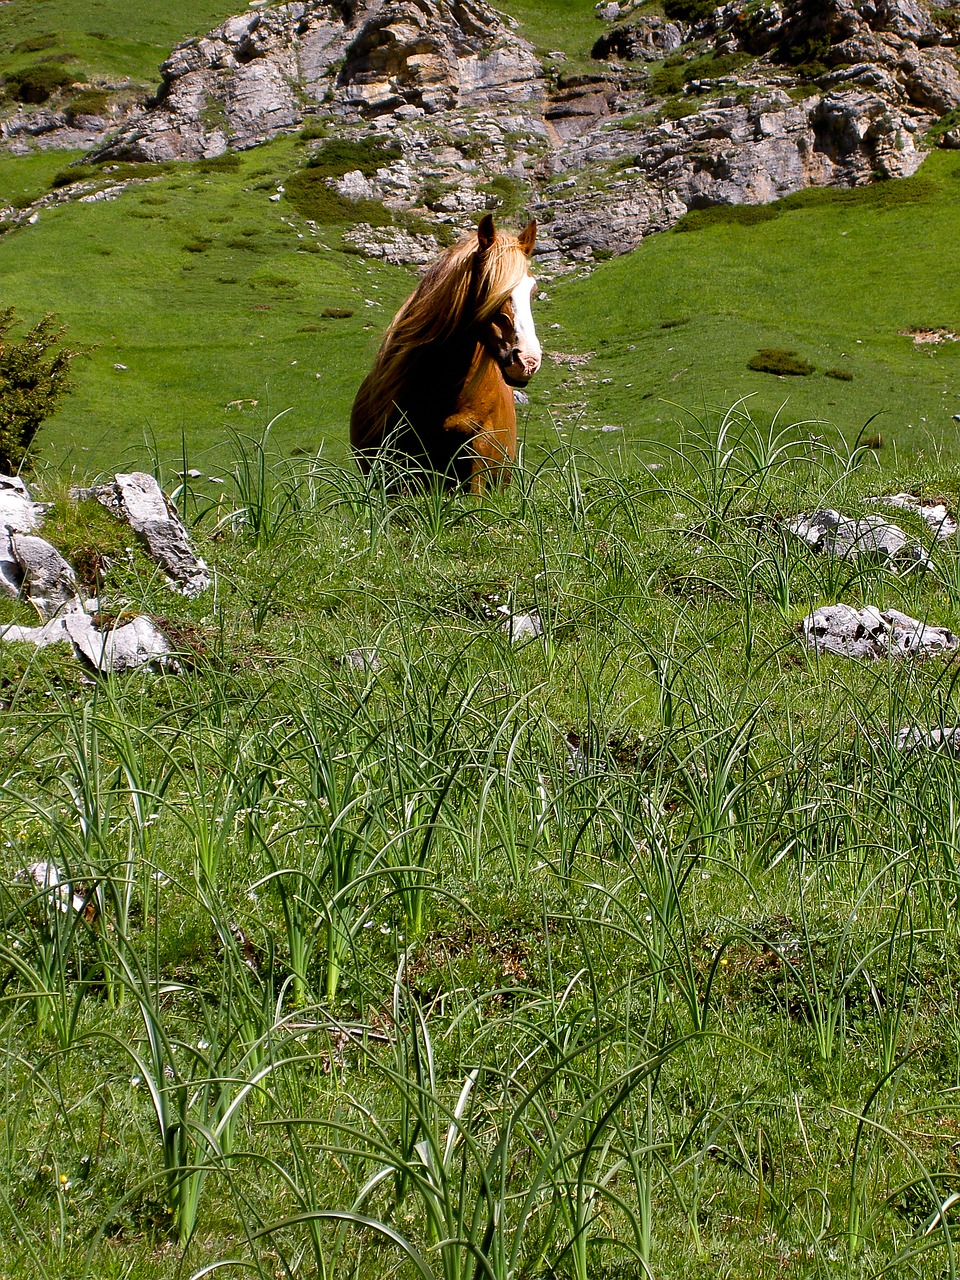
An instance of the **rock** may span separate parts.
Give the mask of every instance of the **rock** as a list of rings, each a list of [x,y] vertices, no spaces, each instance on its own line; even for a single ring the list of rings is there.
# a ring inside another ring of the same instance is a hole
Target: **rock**
[[[845,603],[819,608],[803,621],[803,633],[806,644],[819,652],[864,659],[894,658],[913,654],[930,655],[954,652],[960,645],[960,640],[946,628],[927,625],[893,609],[882,612],[872,605],[858,610]]]
[[[62,913],[68,914],[72,907],[73,911],[91,920],[97,912],[93,902],[73,891],[70,882],[52,861],[40,861],[28,865],[17,872],[15,878],[19,880],[29,880],[46,893]]]
[[[345,119],[375,116],[401,109],[432,113],[458,105],[513,103],[543,94],[543,72],[531,46],[481,0],[370,0],[339,6],[315,0],[298,0],[233,17],[204,37],[179,45],[160,69],[164,80],[154,103],[96,154],[97,159],[165,160],[219,155],[229,147],[249,148],[303,122],[305,107],[320,106]]]
[[[862,557],[884,562],[900,561],[909,567],[928,563],[928,558],[922,548],[909,542],[906,534],[897,526],[889,523],[879,516],[869,516],[853,519],[831,509],[822,509],[809,516],[801,515],[787,523],[787,529],[817,551],[843,559]]]
[[[139,616],[126,623],[101,632],[88,614],[72,612],[59,616],[39,627],[6,626],[0,629],[0,640],[31,643],[40,648],[61,643],[70,644],[76,655],[101,672],[122,673],[149,663],[173,664],[171,645],[149,617]]]
[[[952,754],[960,751],[960,726],[945,728],[925,729],[915,726],[909,726],[899,730],[895,742],[896,749],[907,753],[920,750],[945,750]]]
[[[397,227],[372,227],[368,224],[359,223],[343,231],[343,240],[367,257],[380,259],[394,265],[424,265],[435,260],[441,251],[439,243],[433,235],[419,233],[414,234]]]
[[[211,579],[207,565],[195,554],[185,528],[152,475],[138,472],[127,474],[118,473],[112,482],[88,491],[79,491],[78,496],[95,499],[114,515],[127,522],[142,539],[150,556],[161,566],[175,589],[185,596],[197,596],[209,587]]]
[[[32,501],[24,483],[20,478],[0,475],[0,591],[15,598],[20,595],[23,579],[22,565],[13,552],[12,539],[13,534],[29,534],[41,525],[44,507]]]
[[[914,495],[907,493],[862,499],[865,503],[885,505],[892,508],[913,511],[923,519],[938,540],[943,540],[956,534],[958,527],[958,521],[951,516],[945,504],[941,502],[924,502]]]
[[[591,49],[591,57],[600,60],[619,58],[629,60],[658,61],[678,49],[689,36],[689,28],[684,24],[669,21],[659,16],[645,16],[630,24],[616,27],[599,38]]]
[[[513,644],[526,640],[541,637],[544,633],[543,625],[539,613],[535,611],[527,613],[513,614],[508,605],[502,605],[497,608],[496,612],[502,616],[501,625]]]
[[[34,535],[12,533],[10,537],[10,548],[21,573],[20,593],[35,606],[42,619],[51,619],[61,615],[84,613],[84,607],[79,595],[79,588],[73,569],[57,550],[47,541]]]
[[[353,649],[344,654],[340,664],[350,669],[360,671],[368,671],[372,673],[376,673],[382,670],[382,663],[376,649],[370,648],[366,649]]]

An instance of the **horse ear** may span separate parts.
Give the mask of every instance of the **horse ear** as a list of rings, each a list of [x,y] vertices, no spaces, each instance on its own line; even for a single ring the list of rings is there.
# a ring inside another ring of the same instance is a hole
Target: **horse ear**
[[[537,227],[536,219],[533,218],[518,238],[519,246],[525,255],[529,257],[532,254],[536,239]]]
[[[477,229],[478,237],[479,250],[481,254],[485,254],[493,245],[496,235],[496,230],[494,220],[492,214],[486,213],[481,219]]]

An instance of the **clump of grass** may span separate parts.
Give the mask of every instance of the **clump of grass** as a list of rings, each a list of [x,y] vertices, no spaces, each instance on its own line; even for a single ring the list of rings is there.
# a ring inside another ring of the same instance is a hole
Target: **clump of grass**
[[[776,348],[762,348],[747,363],[748,368],[755,371],[769,373],[781,376],[806,376],[815,372],[815,366],[799,356],[793,351]]]
[[[837,380],[849,382],[853,380],[853,374],[850,370],[842,368],[832,368],[824,371],[824,376]]]
[[[110,103],[110,95],[107,91],[98,89],[86,89],[74,95],[67,104],[64,115],[69,123],[75,123],[81,116],[103,117],[106,113]]]
[[[324,177],[337,177],[349,172],[358,170],[369,178],[379,169],[402,157],[402,150],[398,143],[380,141],[372,138],[336,138],[328,141],[311,153],[306,163],[308,168],[316,171]]]
[[[13,72],[7,73],[5,77],[5,88],[8,94],[17,101],[27,104],[40,104],[46,101],[58,91],[83,79],[82,73],[69,71],[61,60],[52,60],[40,62]]]
[[[674,226],[673,231],[680,233],[697,231],[711,226],[727,224],[749,226],[776,219],[780,214],[775,204],[748,205],[744,204],[720,204],[692,210],[682,216]]]
[[[354,313],[352,309],[333,307],[327,307],[320,313],[324,318],[337,319],[341,319],[350,318]]]
[[[13,53],[30,53],[44,51],[55,47],[59,41],[59,36],[55,33],[49,32],[26,38],[13,45],[11,51]]]
[[[194,163],[197,171],[204,174],[230,172],[234,172],[240,169],[242,164],[241,156],[234,152],[225,152],[218,156],[200,159]]]
[[[187,242],[182,246],[185,251],[194,254],[206,253],[210,248],[211,240],[204,238],[198,238]],[[159,216],[154,214],[148,214],[144,210],[139,216]]]
[[[374,226],[388,226],[394,223],[393,213],[381,202],[373,199],[350,200],[342,196],[328,185],[323,168],[308,167],[297,172],[285,182],[285,198],[302,216],[323,225],[340,225],[364,222]]]

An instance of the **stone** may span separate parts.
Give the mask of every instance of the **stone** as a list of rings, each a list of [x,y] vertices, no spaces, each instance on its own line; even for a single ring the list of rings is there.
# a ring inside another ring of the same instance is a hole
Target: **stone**
[[[924,502],[913,494],[900,493],[898,494],[866,498],[862,500],[866,503],[883,505],[893,508],[913,511],[923,519],[939,541],[954,536],[958,529],[958,522],[949,512],[945,502]]]
[[[884,562],[902,561],[911,567],[928,560],[921,547],[910,544],[906,534],[896,525],[890,524],[879,516],[865,516],[855,520],[832,509],[822,509],[810,515],[800,515],[787,523],[787,530],[819,552],[846,559],[862,557]]]
[[[13,552],[12,540],[13,534],[30,534],[41,525],[44,508],[32,500],[24,483],[20,478],[0,475],[0,591],[9,596],[19,597],[23,581],[22,565]]]
[[[954,652],[960,645],[960,639],[946,628],[926,624],[893,609],[882,611],[873,606],[858,609],[843,603],[820,607],[805,619],[802,626],[805,643],[819,652],[870,660],[916,655],[929,656]]]
[[[365,649],[353,649],[344,654],[341,660],[342,665],[352,670],[376,673],[382,670],[382,662],[376,649],[369,648]]]
[[[84,607],[79,595],[79,587],[72,567],[50,543],[35,535],[12,533],[10,537],[10,548],[21,573],[20,594],[35,606],[42,619],[47,620],[61,615],[83,613]]]
[[[48,895],[62,913],[67,914],[72,910],[89,918],[95,913],[94,904],[86,898],[74,892],[69,881],[52,861],[39,861],[20,869],[14,877],[19,880],[29,880]]]
[[[538,612],[521,613],[513,614],[508,605],[500,605],[496,611],[501,617],[501,627],[508,635],[511,643],[515,644],[523,641],[540,637],[544,634],[543,624]]]
[[[657,16],[645,16],[630,24],[616,27],[599,38],[591,49],[591,57],[598,60],[617,58],[628,60],[659,61],[679,48],[689,36],[689,27]]]
[[[78,491],[78,496],[95,499],[114,515],[127,522],[143,541],[149,554],[162,568],[174,589],[186,596],[198,596],[210,586],[211,576],[205,562],[195,554],[185,528],[154,477],[146,473],[137,472],[129,474],[118,473],[112,482],[86,491]]]
[[[83,659],[99,672],[122,673],[147,664],[176,665],[169,642],[149,617],[139,616],[126,623],[101,631],[86,612],[62,614],[39,627],[10,625],[0,628],[0,640],[31,643],[41,648],[61,643],[69,644],[77,657]]]
[[[944,750],[952,754],[960,751],[960,726],[945,728],[926,729],[916,726],[907,726],[899,730],[895,742],[896,749],[907,753],[920,750]]]

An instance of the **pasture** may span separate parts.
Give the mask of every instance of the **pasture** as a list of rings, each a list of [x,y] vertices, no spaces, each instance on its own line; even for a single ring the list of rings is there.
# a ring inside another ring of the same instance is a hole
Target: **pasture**
[[[163,1280],[174,1277],[472,1280],[862,1280],[955,1276],[960,1173],[960,790],[951,753],[897,748],[900,729],[956,727],[958,657],[857,663],[805,649],[801,620],[822,603],[889,606],[960,632],[960,549],[905,511],[891,516],[931,553],[925,572],[819,557],[785,529],[790,516],[904,490],[960,505],[960,342],[914,343],[912,330],[960,332],[958,157],[937,151],[912,181],[861,194],[810,193],[756,222],[702,218],[590,273],[543,281],[535,316],[546,357],[522,415],[520,464],[505,492],[388,496],[380,469],[361,477],[346,449],[350,404],[385,327],[416,276],[345,252],[339,224],[312,227],[278,191],[303,163],[303,143],[288,137],[227,162],[151,171],[112,200],[44,208],[36,224],[0,236],[0,299],[29,322],[54,309],[90,352],[76,367],[78,389],[43,427],[31,487],[50,506],[44,533],[72,560],[107,621],[143,611],[157,618],[178,652],[165,669],[97,680],[62,649],[0,644],[0,1279]],[[170,593],[126,527],[68,494],[71,483],[122,467],[154,470],[176,501],[217,584],[192,601]],[[46,0],[31,8],[28,37],[53,32],[93,68],[148,79],[154,50],[228,12],[159,2],[132,23],[129,5]],[[541,48],[586,52],[589,7],[511,4]],[[0,198],[22,206],[44,193],[73,155],[0,158]],[[759,351],[792,352],[814,372],[779,376],[746,367]],[[35,622],[25,604],[1,599],[0,622]],[[63,892],[26,871],[49,862],[71,885]]]

